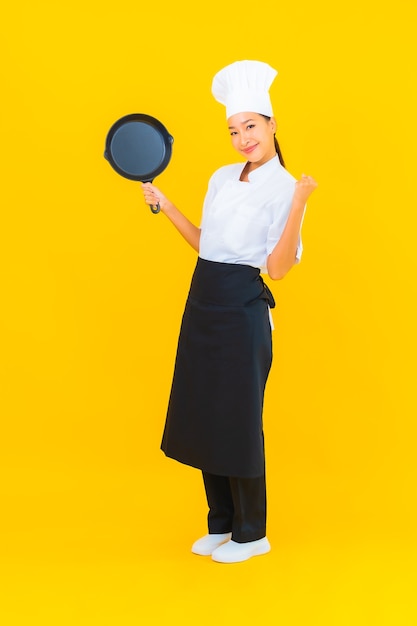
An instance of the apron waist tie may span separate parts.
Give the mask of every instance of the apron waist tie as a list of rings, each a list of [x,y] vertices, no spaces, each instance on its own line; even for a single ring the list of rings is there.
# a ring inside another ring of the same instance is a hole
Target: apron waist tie
[[[271,308],[275,308],[276,305],[275,300],[271,291],[264,281],[262,277],[259,274],[259,279],[261,282],[264,290],[264,294],[263,297],[268,303],[268,311],[271,330],[274,330],[274,323],[272,315]]]
[[[275,308],[276,305],[275,300],[271,291],[261,276],[259,276],[259,280],[261,281],[264,291],[264,299],[267,300],[268,304],[270,308]]]

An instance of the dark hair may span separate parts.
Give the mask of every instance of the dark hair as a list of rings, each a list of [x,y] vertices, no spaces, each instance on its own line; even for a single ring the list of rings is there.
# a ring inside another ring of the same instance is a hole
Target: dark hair
[[[285,168],[285,164],[280,147],[277,139],[275,135],[274,134],[274,139],[275,149],[278,156],[280,162],[283,167]],[[270,121],[271,117],[261,114],[267,121]]]

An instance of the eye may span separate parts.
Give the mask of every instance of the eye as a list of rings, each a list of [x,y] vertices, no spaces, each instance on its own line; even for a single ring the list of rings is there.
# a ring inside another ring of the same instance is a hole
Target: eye
[[[249,124],[247,127],[247,129],[251,129],[255,127],[255,124]]]
[[[235,131],[233,131],[229,134],[232,136],[237,134],[237,132]]]

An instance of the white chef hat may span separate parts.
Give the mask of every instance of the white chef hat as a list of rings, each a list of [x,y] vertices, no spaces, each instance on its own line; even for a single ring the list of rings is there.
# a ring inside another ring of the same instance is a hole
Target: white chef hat
[[[271,102],[269,94],[269,88],[278,72],[266,63],[262,62],[245,60],[232,63],[221,70],[214,76],[212,84],[212,92],[215,99],[226,106],[226,119],[237,113],[247,111],[266,115],[270,117],[273,115]]]

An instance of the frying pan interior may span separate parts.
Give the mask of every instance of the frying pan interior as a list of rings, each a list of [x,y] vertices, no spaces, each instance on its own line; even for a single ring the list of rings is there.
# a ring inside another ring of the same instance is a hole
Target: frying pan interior
[[[122,176],[131,180],[145,182],[150,182],[165,169],[171,159],[173,138],[162,123],[155,118],[145,114],[131,114],[117,120],[108,132],[104,156],[116,172]],[[159,212],[160,208],[158,204],[155,210],[151,205],[151,210],[155,213]]]

